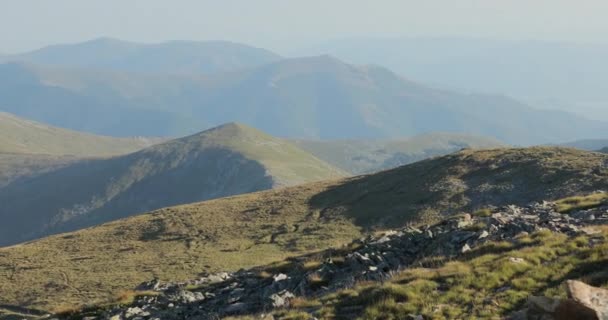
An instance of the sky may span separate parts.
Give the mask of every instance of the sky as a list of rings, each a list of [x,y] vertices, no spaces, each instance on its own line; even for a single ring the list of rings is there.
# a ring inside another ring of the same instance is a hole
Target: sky
[[[278,51],[284,51],[294,47],[303,47],[333,39],[354,37],[449,36],[502,39],[559,41],[597,43],[608,42],[607,0],[336,0],[0,0],[0,53],[17,53],[52,44],[78,42],[100,37],[110,37],[139,42],[158,42],[168,40],[227,40],[246,43]]]

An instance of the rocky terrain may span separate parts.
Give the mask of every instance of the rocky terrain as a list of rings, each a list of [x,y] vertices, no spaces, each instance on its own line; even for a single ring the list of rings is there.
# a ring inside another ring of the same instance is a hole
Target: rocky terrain
[[[489,243],[504,241],[512,241],[516,238],[541,232],[561,233],[571,237],[582,235],[591,235],[588,245],[595,246],[606,241],[592,226],[608,225],[608,203],[589,209],[559,213],[560,203],[543,202],[521,207],[513,205],[485,210],[474,215],[462,214],[431,226],[410,227],[360,239],[340,249],[329,250],[316,254],[317,260],[312,260],[310,256],[297,257],[289,260],[289,267],[281,266],[282,272],[274,271],[272,267],[251,269],[213,274],[182,282],[166,282],[154,280],[141,284],[131,292],[133,301],[118,307],[111,307],[88,311],[80,314],[66,313],[62,316],[77,317],[84,316],[88,319],[217,319],[228,316],[241,315],[268,314],[261,319],[272,319],[273,310],[279,308],[289,308],[292,301],[304,298],[321,297],[353,287],[358,283],[387,281],[400,271],[415,266],[417,262],[429,257],[442,257],[448,260],[457,259],[462,256],[479,254],[476,250]],[[319,308],[310,307],[307,311],[311,320],[316,317]],[[524,259],[514,257],[507,263],[518,264],[527,263]],[[607,312],[608,296],[603,296],[603,308],[599,312]],[[541,319],[533,317],[521,317],[527,312],[520,312],[517,319]],[[412,315],[412,319],[427,319],[421,315]],[[606,319],[607,313],[598,319]],[[346,318],[343,313],[340,318]]]

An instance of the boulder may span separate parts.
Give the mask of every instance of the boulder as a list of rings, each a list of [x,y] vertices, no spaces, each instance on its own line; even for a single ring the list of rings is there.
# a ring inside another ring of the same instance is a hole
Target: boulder
[[[582,282],[573,280],[569,280],[567,283],[567,288],[568,296],[573,300],[594,311],[599,320],[608,320],[608,290],[599,288],[593,287]]]

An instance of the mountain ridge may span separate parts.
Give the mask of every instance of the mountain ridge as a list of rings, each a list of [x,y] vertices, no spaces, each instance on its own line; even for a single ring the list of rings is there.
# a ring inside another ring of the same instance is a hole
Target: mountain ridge
[[[107,159],[83,160],[65,167],[27,179],[20,180],[0,189],[0,217],[13,223],[0,226],[0,242],[4,245],[32,239],[48,234],[78,229],[123,217],[163,207],[274,188],[347,175],[281,139],[269,136],[255,129],[238,124],[229,124],[190,136],[162,143],[131,154]],[[31,223],[23,223],[30,218]],[[35,196],[37,201],[30,201]]]
[[[48,46],[27,53],[4,56],[3,61],[25,61],[58,66],[110,69],[147,73],[172,73],[181,74],[213,73],[222,72],[255,66],[280,59],[280,56],[267,50],[229,41],[169,41],[158,43],[139,43],[110,38],[98,38],[86,42]]]

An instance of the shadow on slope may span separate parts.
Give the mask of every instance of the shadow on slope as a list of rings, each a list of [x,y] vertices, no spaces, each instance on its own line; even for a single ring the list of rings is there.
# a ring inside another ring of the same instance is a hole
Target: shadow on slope
[[[313,196],[310,200],[310,206],[332,214],[346,215],[353,218],[357,225],[365,227],[397,227],[409,222],[432,222],[444,215],[476,210],[491,205],[496,206],[510,204],[524,205],[536,199],[555,199],[574,194],[608,188],[608,157],[597,153],[590,153],[573,149],[536,147],[523,149],[498,149],[477,151],[465,150],[448,156],[431,159],[371,175],[356,177]]]

